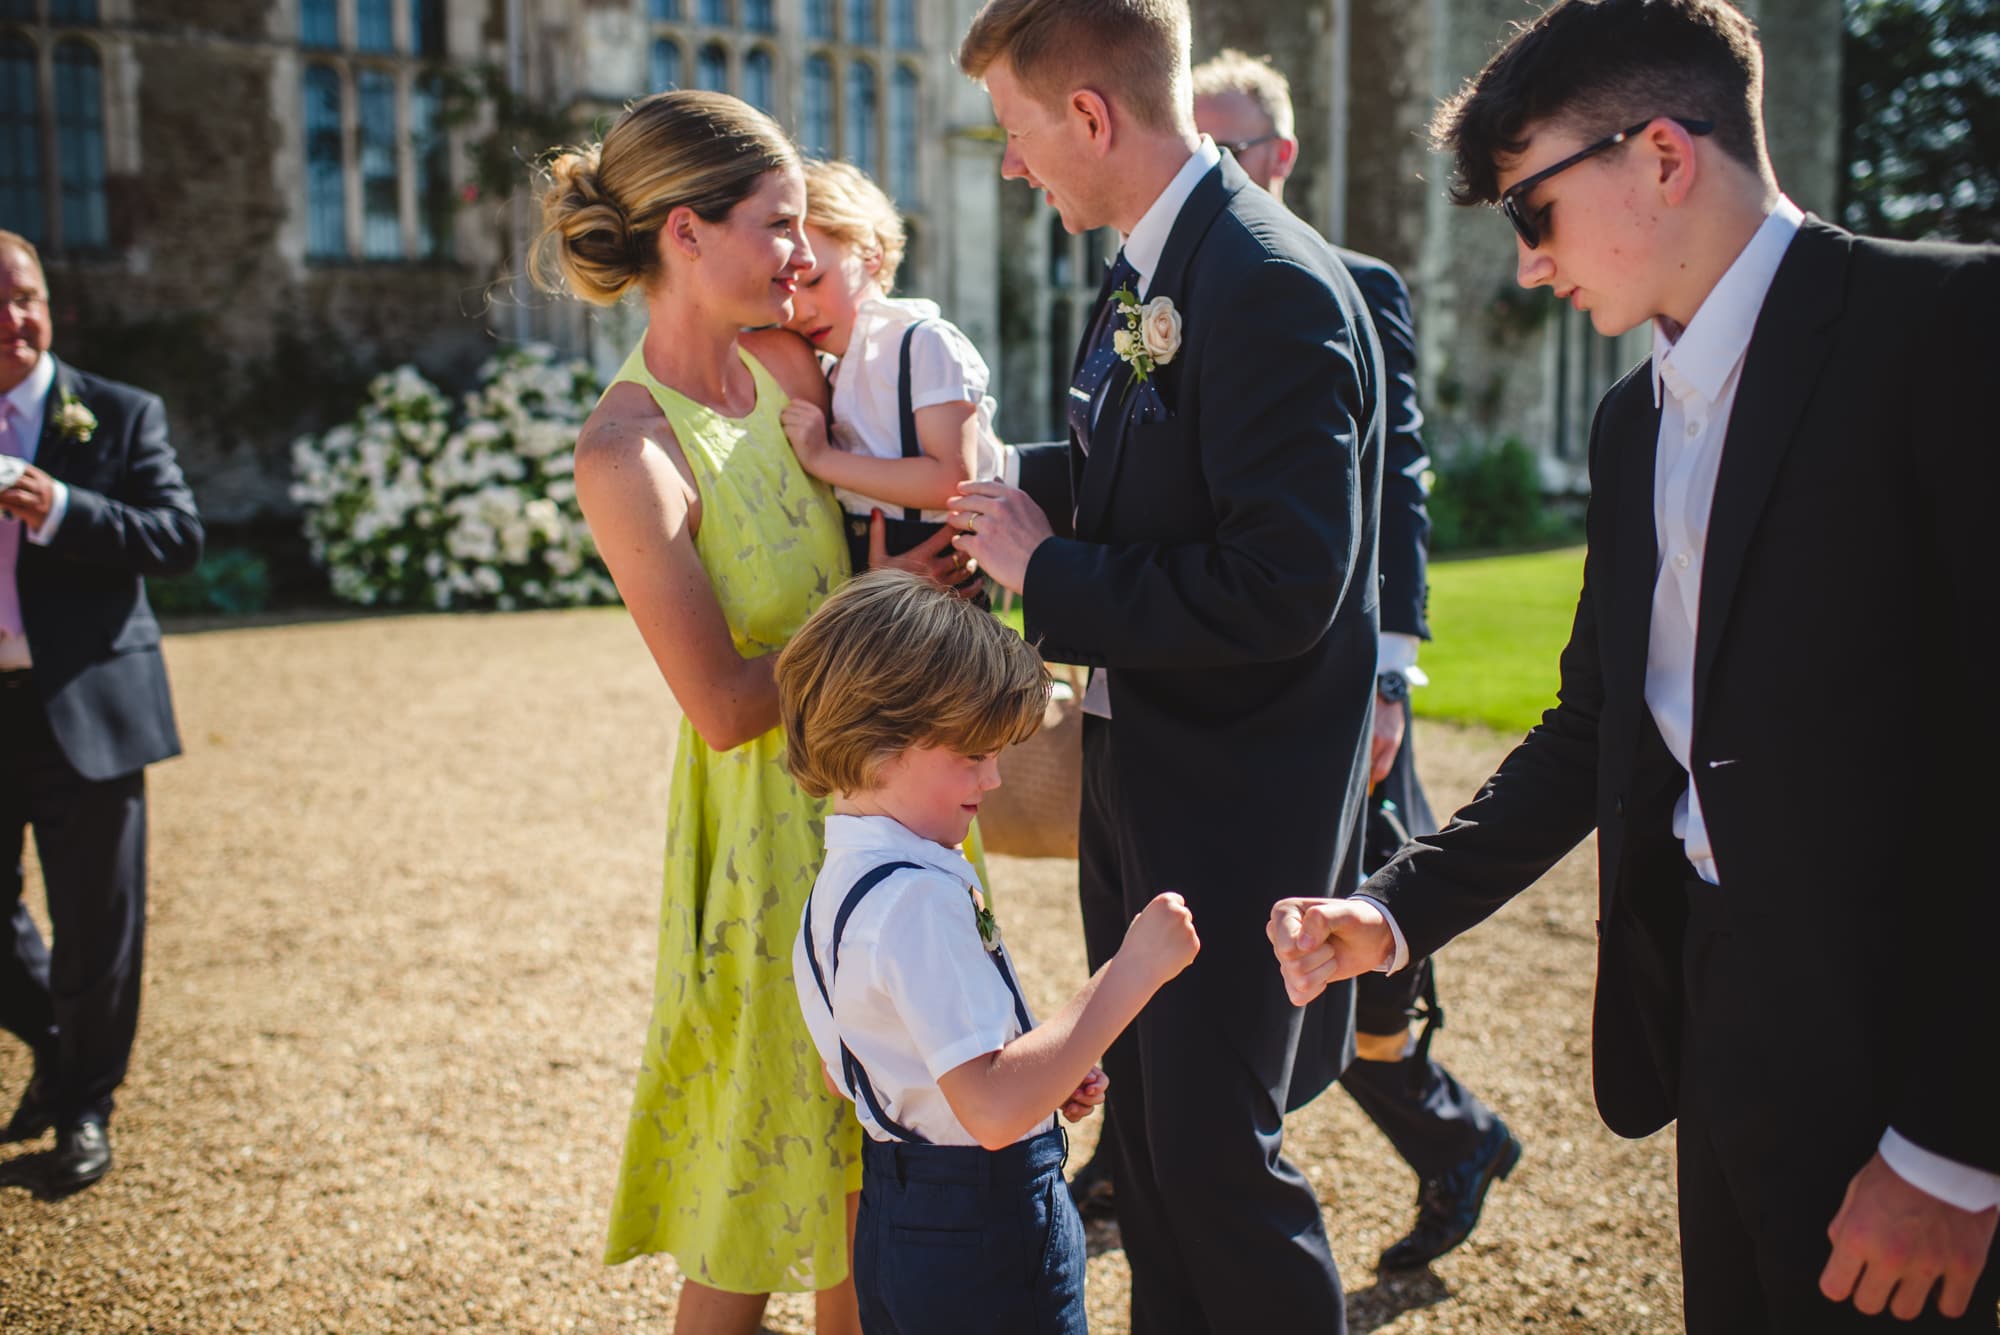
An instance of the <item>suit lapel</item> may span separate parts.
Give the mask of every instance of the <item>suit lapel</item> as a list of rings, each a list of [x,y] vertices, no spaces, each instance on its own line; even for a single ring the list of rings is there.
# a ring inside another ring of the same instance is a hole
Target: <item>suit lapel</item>
[[[44,408],[42,425],[36,448],[35,466],[59,480],[66,477],[67,458],[73,443],[62,433],[59,417],[65,399],[78,397],[74,373],[63,362],[56,360],[54,377]]]
[[[1724,444],[1706,538],[1694,671],[1695,728],[1699,732],[1708,679],[1727,628],[1735,590],[1771,488],[1837,333],[1851,243],[1847,234],[1809,217],[1803,224],[1774,277],[1749,344]]]
[[[1607,420],[1604,445],[1615,469],[1614,593],[1609,602],[1611,623],[1606,629],[1606,696],[1641,701],[1633,719],[1643,712],[1644,678],[1649,649],[1653,592],[1660,571],[1654,497],[1660,409],[1653,401],[1650,362],[1628,383],[1620,401],[1613,405],[1617,417]]]
[[[1167,295],[1181,309],[1186,274],[1207,231],[1237,189],[1248,187],[1248,179],[1228,156],[1198,182],[1178,214],[1147,292],[1147,300]],[[1083,464],[1077,495],[1076,529],[1079,535],[1094,534],[1108,504],[1132,414],[1144,396],[1132,383],[1130,368],[1121,363],[1106,384],[1102,416],[1092,436],[1092,449]],[[1156,383],[1163,375],[1178,371],[1181,361],[1153,372]]]

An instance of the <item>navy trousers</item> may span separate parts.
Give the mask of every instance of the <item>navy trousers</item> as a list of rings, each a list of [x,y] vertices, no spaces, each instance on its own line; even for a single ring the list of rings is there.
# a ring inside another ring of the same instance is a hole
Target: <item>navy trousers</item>
[[[125,1076],[138,1021],[145,914],[146,813],[143,771],[99,783],[77,775],[57,746],[31,682],[13,677],[0,692],[0,857],[0,1024],[34,1049],[38,1072],[52,1084],[54,1108],[61,1119],[93,1112],[109,1118],[115,1090]],[[54,934],[53,951],[43,940],[21,899],[24,875],[21,859],[27,828],[33,827]]]
[[[1082,1225],[1064,1183],[1065,1137],[1055,1128],[1001,1150],[866,1140],[853,1270],[862,1326],[867,1335],[1086,1335],[1084,1299],[1085,1247]]]

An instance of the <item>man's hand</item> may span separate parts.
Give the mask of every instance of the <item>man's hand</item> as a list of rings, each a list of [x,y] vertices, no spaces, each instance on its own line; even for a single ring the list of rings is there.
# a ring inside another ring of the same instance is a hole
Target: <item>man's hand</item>
[[[1850,1182],[1843,1204],[1827,1231],[1834,1248],[1820,1279],[1821,1293],[1838,1304],[1851,1300],[1862,1314],[1879,1315],[1886,1305],[1896,1318],[1908,1321],[1920,1316],[1933,1289],[1942,1280],[1937,1306],[1942,1316],[1954,1318],[1965,1314],[1993,1239],[2000,1206],[1972,1214],[1935,1198],[1901,1178],[1877,1152]]]
[[[1108,1078],[1099,1067],[1093,1066],[1083,1081],[1060,1108],[1061,1115],[1069,1122],[1077,1122],[1090,1115],[1105,1099],[1108,1088]]]
[[[1381,912],[1369,902],[1345,899],[1291,898],[1274,904],[1266,932],[1273,946],[1290,1001],[1301,1007],[1315,999],[1330,984],[1377,968],[1394,955],[1394,936]]]
[[[26,465],[16,481],[0,492],[0,508],[8,517],[20,520],[31,530],[41,528],[46,522],[54,504],[55,484],[51,476],[33,465]]]
[[[1046,515],[1024,492],[997,482],[968,482],[947,503],[951,522],[959,531],[954,544],[985,573],[1016,594],[1023,592],[1026,568],[1036,548],[1054,533]]]
[[[1405,738],[1406,720],[1402,703],[1387,700],[1378,695],[1375,701],[1371,747],[1370,786],[1381,783],[1392,770]]]
[[[886,525],[880,508],[870,511],[868,569],[899,569],[922,575],[966,598],[974,597],[980,590],[979,571],[975,564],[951,547],[957,531],[949,525],[943,525],[927,539],[894,558],[886,551]]]

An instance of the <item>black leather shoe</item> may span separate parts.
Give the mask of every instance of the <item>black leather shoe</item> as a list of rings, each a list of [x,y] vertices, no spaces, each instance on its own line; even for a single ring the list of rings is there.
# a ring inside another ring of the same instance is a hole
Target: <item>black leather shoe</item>
[[[1071,1197],[1081,1217],[1086,1221],[1115,1219],[1115,1190],[1114,1179],[1107,1155],[1100,1153],[1081,1169],[1068,1185]]]
[[[54,1126],[54,1110],[49,1098],[49,1090],[46,1082],[39,1076],[31,1079],[12,1117],[0,1133],[0,1143],[10,1143],[37,1139]]]
[[[50,1171],[49,1188],[57,1194],[78,1190],[100,1179],[113,1164],[107,1126],[103,1118],[95,1113],[86,1115],[59,1128],[57,1150]]]
[[[1439,1177],[1427,1180],[1420,1186],[1417,1220],[1410,1233],[1383,1252],[1378,1264],[1381,1270],[1419,1269],[1463,1243],[1477,1224],[1485,1197],[1495,1179],[1508,1177],[1521,1155],[1521,1146],[1504,1125],[1496,1121],[1494,1132],[1474,1156]]]

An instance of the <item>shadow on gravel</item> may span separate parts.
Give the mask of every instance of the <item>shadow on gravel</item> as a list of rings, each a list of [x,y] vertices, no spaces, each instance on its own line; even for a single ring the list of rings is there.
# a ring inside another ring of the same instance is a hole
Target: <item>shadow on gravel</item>
[[[0,1164],[0,1190],[15,1189],[24,1191],[40,1201],[52,1202],[72,1193],[51,1191],[47,1183],[48,1171],[55,1157],[55,1151],[50,1149],[19,1155]]]
[[[1376,1284],[1368,1288],[1348,1291],[1346,1298],[1348,1331],[1353,1335],[1366,1335],[1392,1322],[1403,1313],[1440,1304],[1452,1296],[1445,1282],[1428,1269],[1392,1276],[1378,1276]]]

